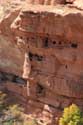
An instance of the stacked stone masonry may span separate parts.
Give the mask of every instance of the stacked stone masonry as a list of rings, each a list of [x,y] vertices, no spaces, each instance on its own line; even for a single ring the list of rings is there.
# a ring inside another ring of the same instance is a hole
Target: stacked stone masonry
[[[27,85],[26,83],[25,88],[20,89],[17,87],[16,89],[16,84],[14,85],[10,82],[6,84],[7,89],[13,91],[13,89],[18,91],[18,92],[22,93],[22,97],[23,96],[32,100],[34,100],[32,102],[36,101],[42,104],[46,104],[54,108],[61,110],[65,107],[73,103],[75,103],[81,107],[82,109],[83,107],[83,53],[82,55],[83,47],[83,14],[83,10],[76,8],[73,4],[74,1],[52,0],[42,0],[40,1],[36,0],[34,1],[27,1],[27,5],[24,4],[22,8],[20,9],[15,10],[8,15],[2,20],[0,24],[1,33],[0,40],[4,36],[5,40],[4,41],[4,45],[1,41],[0,43],[0,47],[2,47],[2,50],[0,51],[0,70],[2,71],[7,70],[5,72],[9,73],[10,72],[17,75],[22,77],[22,73],[23,73],[23,77],[26,81],[27,79]],[[57,1],[61,3],[72,3],[72,6],[68,5],[54,5],[58,2]],[[6,54],[7,50],[5,50],[6,45],[6,43],[9,47],[9,50]],[[15,55],[11,54],[11,52],[15,52]],[[43,5],[35,5],[38,4],[45,4],[45,6]],[[12,18],[12,14],[16,16]],[[9,64],[9,60],[10,58],[10,62]],[[3,61],[2,65],[1,61]],[[50,6],[46,5],[49,4]]]

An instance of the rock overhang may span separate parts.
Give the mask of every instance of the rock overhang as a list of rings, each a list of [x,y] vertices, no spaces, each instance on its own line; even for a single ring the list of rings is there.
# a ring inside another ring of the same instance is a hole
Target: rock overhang
[[[44,5],[34,5],[28,4],[30,5],[24,5],[19,16],[21,21],[21,19],[23,20],[21,25],[19,20],[19,24],[15,27],[14,21],[13,24],[11,26],[12,29],[15,30],[16,30],[16,34],[18,34],[18,32],[25,34],[25,35],[29,33],[33,35],[34,34],[42,36],[47,36],[48,34],[53,37],[58,36],[64,38],[66,40],[71,40],[75,41],[82,42],[82,28],[83,26],[81,22],[82,22],[83,18],[83,11],[80,10],[76,8],[63,5],[50,6]],[[25,27],[22,27],[22,23],[26,23]]]

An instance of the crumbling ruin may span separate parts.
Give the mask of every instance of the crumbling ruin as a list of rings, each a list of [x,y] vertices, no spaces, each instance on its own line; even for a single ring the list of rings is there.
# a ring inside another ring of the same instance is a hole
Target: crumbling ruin
[[[11,65],[6,66],[5,63],[4,65],[0,64],[1,71],[6,70],[7,74],[8,73],[10,72],[22,77],[22,72],[23,74],[23,78],[28,81],[26,85],[25,83],[26,89],[25,88],[26,93],[27,105],[33,103],[33,106],[36,105],[36,107],[44,107],[44,105],[48,105],[52,113],[62,111],[64,107],[65,107],[73,103],[75,103],[81,107],[82,109],[83,107],[83,75],[83,66],[82,53],[83,45],[82,47],[83,37],[83,29],[82,31],[83,25],[83,10],[79,9],[73,5],[71,6],[68,4],[73,4],[74,0],[66,0],[68,1],[60,0],[39,0],[31,1],[33,0],[25,2],[28,4],[23,4],[23,7],[12,12],[5,18],[1,21],[0,30],[1,28],[1,34],[0,38],[4,37],[10,41],[9,46],[11,45],[9,55],[5,52],[4,52],[2,57],[2,53],[0,53],[0,57],[3,62],[4,63],[5,62],[3,58],[4,57],[8,58],[7,61],[10,57],[11,58],[14,65],[14,67],[10,66]],[[4,45],[4,44],[8,44],[6,40],[4,43],[0,43],[0,45],[3,51]],[[12,49],[14,49],[13,52],[17,52],[12,55],[11,54]],[[60,4],[64,4],[64,5],[57,5],[58,1],[59,3]],[[45,4],[43,5],[38,5],[40,4]],[[4,25],[4,30],[3,28]],[[10,90],[11,86],[9,89]]]

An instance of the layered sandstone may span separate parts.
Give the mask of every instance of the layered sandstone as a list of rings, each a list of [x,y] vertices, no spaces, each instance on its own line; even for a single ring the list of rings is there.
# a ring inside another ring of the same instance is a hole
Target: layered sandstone
[[[76,103],[78,105],[82,108],[83,106],[83,59],[82,61],[83,56],[82,52],[83,48],[83,29],[83,14],[82,7],[80,8],[76,5],[77,1],[67,1],[65,2],[70,3],[74,2],[74,4],[70,6],[71,5],[60,5],[52,6],[56,1],[50,0],[52,1],[40,1],[36,0],[34,1],[27,1],[27,4],[23,4],[23,8],[15,10],[1,20],[0,28],[1,30],[1,36],[0,38],[2,38],[0,44],[1,48],[0,57],[1,62],[0,63],[0,67],[1,71],[5,71],[9,73],[10,72],[19,76],[22,76],[22,72],[23,74],[23,78],[27,80],[27,83],[24,88],[22,85],[21,89],[17,84],[18,87],[16,87],[16,84],[14,85],[10,82],[6,84],[6,88],[10,91],[16,90],[15,94],[18,89],[18,94],[20,93],[24,93],[24,96],[23,94],[21,95],[29,99],[29,103],[35,107],[47,108],[44,106],[47,105],[48,109],[49,110],[53,113],[54,113],[51,109],[51,108],[59,110],[61,110],[72,103]],[[45,4],[43,5],[37,5],[39,4]],[[4,37],[5,40],[3,40],[3,35]],[[56,0],[60,2],[62,1]]]
[[[22,69],[24,55],[20,52],[15,44],[15,40],[14,35],[11,30],[10,26],[11,24],[18,15],[20,11],[21,7],[20,5],[16,6],[13,5],[13,7],[9,6],[10,7],[6,7],[0,6],[3,8],[0,11],[1,12],[0,15],[0,70],[3,71],[10,73],[11,73],[21,76],[23,72]]]
[[[35,4],[48,5],[53,5],[60,4],[73,3],[75,1],[73,0],[26,0],[28,4]]]
[[[24,8],[20,14],[11,26],[11,27],[16,34],[17,41],[17,45],[18,45],[23,48],[23,44],[25,44],[24,48],[25,52],[30,56],[25,56],[27,63],[31,63],[29,64],[25,64],[31,66],[30,71],[30,77],[33,77],[33,82],[34,80],[46,86],[51,91],[60,95],[77,98],[83,98],[82,91],[82,62],[82,53],[81,55],[82,49],[82,38],[83,40],[82,31],[82,23],[80,22],[82,19],[82,13],[81,11],[74,8],[62,7],[58,8],[56,5],[56,8],[51,7],[35,6],[30,5],[25,8]],[[26,76],[27,76],[28,79],[29,72]],[[73,18],[77,20],[75,22]],[[27,61],[29,57],[30,61]],[[37,9],[40,7],[40,10]],[[58,90],[62,89],[61,90],[61,91]]]

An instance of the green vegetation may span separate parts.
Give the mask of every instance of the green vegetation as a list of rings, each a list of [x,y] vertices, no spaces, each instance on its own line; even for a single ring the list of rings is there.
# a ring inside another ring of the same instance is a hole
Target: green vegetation
[[[59,125],[83,125],[83,115],[81,111],[77,105],[73,104],[72,105],[64,109],[63,115],[62,116],[59,121]]]

